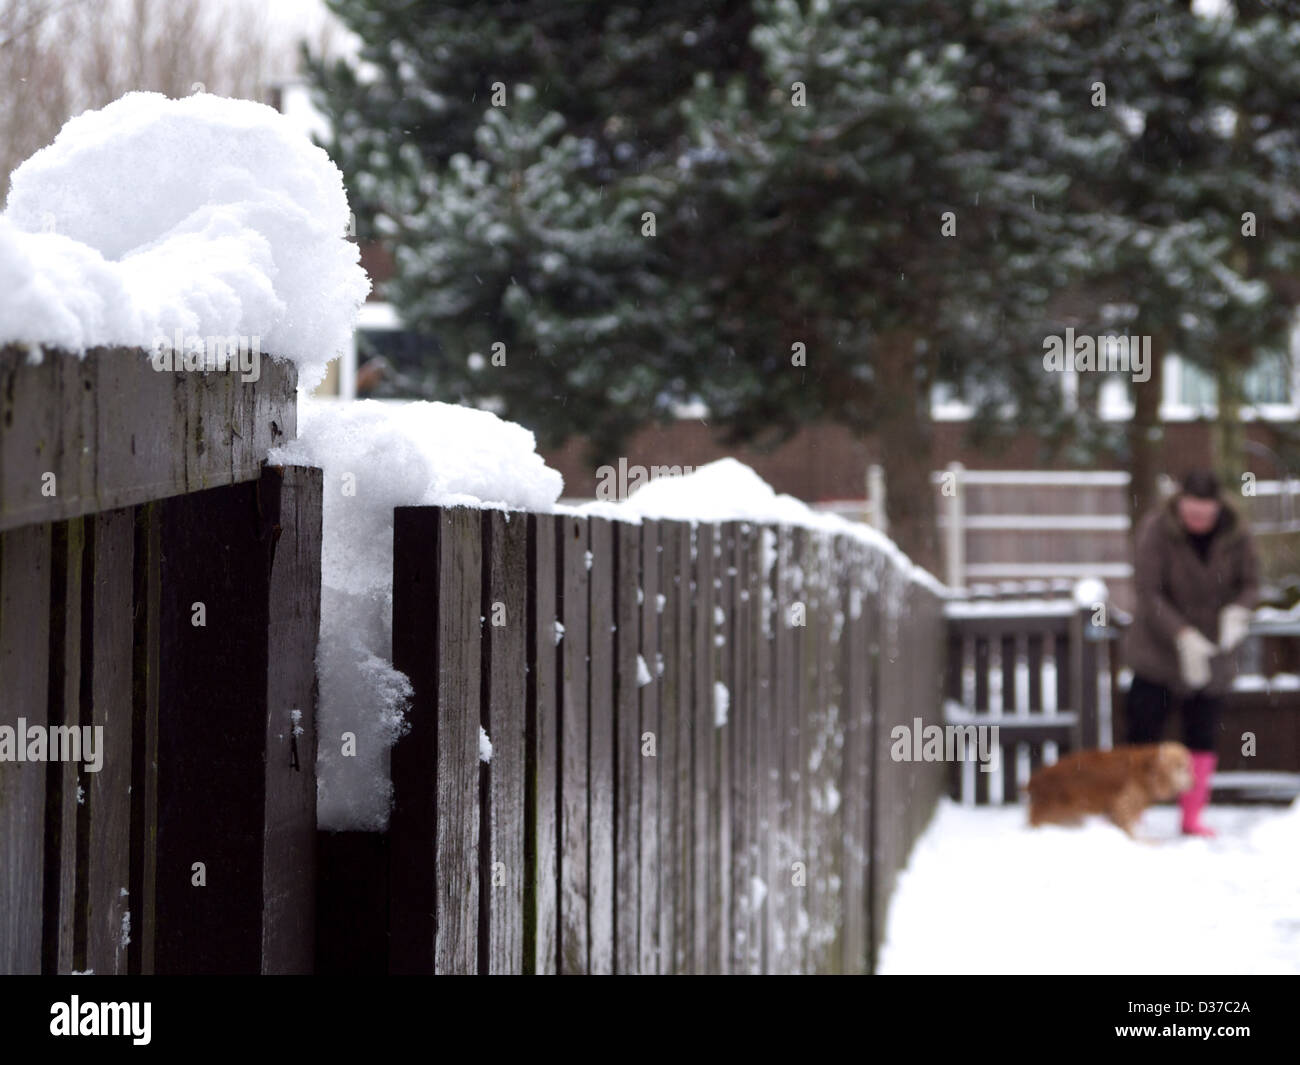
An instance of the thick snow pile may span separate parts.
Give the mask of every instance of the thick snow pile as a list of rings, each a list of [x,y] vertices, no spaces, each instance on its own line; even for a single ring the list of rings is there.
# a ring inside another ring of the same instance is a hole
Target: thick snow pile
[[[1176,806],[1153,807],[1144,814],[1142,831],[1148,842],[1134,842],[1106,821],[1091,820],[1081,828],[1027,827],[1023,807],[968,808],[944,800],[899,880],[892,903],[879,968],[882,973],[1300,974],[1300,923],[1296,919],[1300,870],[1300,800],[1286,808],[1209,806],[1204,820],[1220,834],[1213,840],[1178,836]],[[960,915],[958,920],[936,920],[937,914]]]
[[[341,174],[322,149],[310,143],[280,113],[262,104],[201,94],[173,100],[156,93],[129,93],[101,110],[86,112],[68,121],[54,141],[15,169],[0,229],[0,342],[42,343],[80,353],[99,344],[153,348],[161,337],[258,337],[261,351],[297,362],[301,387],[312,388],[323,377],[327,362],[347,346],[356,312],[369,289],[356,245],[346,239],[349,211]]]
[[[548,510],[562,492],[563,480],[536,452],[533,433],[488,412],[439,403],[386,404],[375,401],[341,404],[300,400],[298,439],[270,454],[272,463],[321,466],[324,481],[321,628],[317,665],[320,688],[318,784],[318,818],[323,829],[377,830],[386,827],[392,798],[387,754],[401,732],[410,688],[407,678],[392,667],[393,509],[405,505],[461,505]],[[344,733],[355,736],[354,750],[346,750]]]
[[[925,583],[940,595],[947,591],[931,574],[911,562],[891,540],[869,526],[836,515],[816,511],[790,495],[776,493],[753,469],[732,458],[725,458],[699,467],[687,475],[654,478],[618,504],[596,503],[579,508],[580,513],[637,521],[644,519],[706,522],[747,521],[791,525],[854,537],[881,550],[912,579]]]

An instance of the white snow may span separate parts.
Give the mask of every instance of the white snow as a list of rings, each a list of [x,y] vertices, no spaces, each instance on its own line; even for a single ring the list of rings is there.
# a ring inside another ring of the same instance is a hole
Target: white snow
[[[1100,603],[1106,603],[1109,598],[1109,590],[1105,582],[1097,578],[1083,578],[1076,583],[1073,589],[1073,597],[1075,604],[1081,608],[1088,608]]]
[[[716,681],[714,687],[714,726],[720,728],[727,724],[730,698],[727,686],[720,681]]]
[[[533,433],[488,412],[439,403],[386,404],[375,401],[344,404],[300,399],[299,438],[270,453],[271,463],[311,465],[324,469],[321,630],[317,661],[320,688],[318,762],[318,819],[327,830],[383,830],[392,802],[387,752],[405,729],[404,714],[412,691],[408,679],[391,665],[393,509],[398,506],[427,505],[549,509],[562,492],[563,478],[537,455]],[[355,754],[344,754],[344,732],[354,735]]]
[[[637,683],[638,687],[642,687],[652,682],[653,679],[647,664],[643,656],[638,653],[637,660]]]
[[[1081,828],[1027,827],[1024,806],[964,808],[945,798],[899,879],[890,909],[879,969],[880,973],[1300,974],[1300,799],[1288,807],[1209,805],[1203,819],[1220,834],[1211,840],[1179,836],[1177,806],[1156,806],[1145,811],[1138,843],[1107,822],[1092,819]]]
[[[356,244],[346,240],[349,210],[340,172],[322,149],[308,142],[288,119],[266,105],[200,93],[173,100],[158,93],[134,93],[68,120],[54,141],[14,170],[6,208],[0,219],[0,341],[50,345],[80,354],[99,344],[153,348],[162,337],[259,337],[261,352],[294,360],[304,390],[323,378],[327,362],[347,347],[356,313],[369,289]]]
[[[831,513],[819,512],[792,496],[777,493],[754,470],[733,458],[724,458],[697,468],[687,475],[652,479],[617,505],[601,504],[598,512],[586,506],[577,508],[577,512],[607,516],[622,515],[628,520],[672,520],[698,522],[746,521],[790,525],[853,537],[882,551],[909,579],[923,583],[938,595],[945,596],[948,590],[936,578],[909,560],[893,542],[871,527]]]
[[[480,725],[479,736],[479,758],[481,762],[490,764],[493,752],[493,746],[485,730]]]

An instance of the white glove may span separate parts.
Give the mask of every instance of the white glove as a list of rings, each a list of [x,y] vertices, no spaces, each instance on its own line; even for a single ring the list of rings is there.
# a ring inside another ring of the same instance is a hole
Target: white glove
[[[1225,652],[1234,650],[1247,637],[1251,615],[1250,608],[1233,604],[1223,608],[1219,615],[1219,646]]]
[[[1181,675],[1184,682],[1191,690],[1198,690],[1205,687],[1211,679],[1211,658],[1220,651],[1218,647],[1203,636],[1200,631],[1188,625],[1180,630],[1176,638],[1176,642]]]

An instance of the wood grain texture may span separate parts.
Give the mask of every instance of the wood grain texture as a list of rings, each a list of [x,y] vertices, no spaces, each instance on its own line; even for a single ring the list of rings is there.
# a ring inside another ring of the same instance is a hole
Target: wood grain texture
[[[659,522],[647,521],[641,525],[639,594],[637,598],[640,624],[639,643],[640,658],[649,676],[648,682],[638,687],[639,727],[636,752],[640,768],[639,835],[640,839],[639,912],[639,973],[658,974],[663,963],[660,945],[661,843],[660,823],[663,815],[661,800],[661,761],[658,742],[661,733],[660,704],[663,681],[659,668],[662,657],[660,647],[661,531]]]
[[[486,970],[491,973],[523,973],[524,967],[525,803],[527,730],[526,711],[527,660],[528,522],[524,515],[497,511],[483,511],[485,577],[483,667],[485,697],[482,724],[492,743],[492,760],[485,770],[487,777],[486,840],[480,877],[489,906]]]
[[[439,512],[438,563],[436,614],[437,674],[435,908],[434,973],[471,974],[478,970],[480,787],[479,759],[481,638],[483,607],[481,599],[481,530],[478,510],[446,507]]]
[[[710,928],[718,916],[711,908],[717,831],[711,799],[715,797],[714,764],[714,619],[713,555],[714,527],[706,522],[694,527],[691,579],[691,663],[692,713],[691,832],[690,859],[692,872],[691,914],[692,934],[690,971],[696,973],[717,972],[710,953]]]
[[[49,649],[48,721],[51,726],[77,729],[81,722],[83,665],[88,665],[89,653],[83,657],[83,644],[89,641],[88,618],[84,618],[85,518],[54,523],[52,531]],[[67,974],[77,967],[77,950],[78,918],[85,915],[83,880],[81,906],[78,899],[78,763],[51,760],[46,767],[46,794],[43,965],[44,972]]]
[[[588,973],[590,957],[590,933],[589,894],[590,877],[588,656],[589,580],[587,556],[590,546],[588,522],[567,516],[560,523],[558,550],[563,577],[558,613],[564,631],[561,642],[560,713],[560,890],[559,894],[560,972],[566,974]]]
[[[659,793],[659,973],[678,973],[679,911],[683,903],[683,877],[680,870],[681,805],[679,797],[678,744],[682,678],[681,648],[679,639],[681,606],[682,527],[679,523],[659,522],[660,598],[657,602],[662,670],[656,681],[659,685],[659,732],[657,738],[660,788]]]
[[[18,729],[20,717],[29,727],[46,725],[49,642],[46,626],[49,615],[51,582],[51,527],[44,523],[0,534],[0,725]],[[45,853],[45,763],[0,761],[0,974],[35,974],[41,971],[42,927],[42,893]]]
[[[262,973],[310,973],[314,968],[316,847],[316,755],[317,751],[315,650],[319,639],[322,529],[322,470],[302,467],[267,467],[261,480],[263,510],[271,524],[272,545],[268,581],[266,707],[263,744],[266,751],[262,881],[263,909]]]
[[[259,482],[169,498],[161,507],[157,841],[155,971],[159,973],[254,973],[261,972],[265,747],[268,603],[267,590],[273,523],[259,505]],[[203,624],[197,624],[196,603],[204,608]],[[195,882],[199,862],[206,883]]]
[[[0,347],[0,529],[65,519],[256,478],[269,449],[296,436],[296,370],[291,363],[263,358],[259,382],[242,383],[237,374],[157,373],[143,353],[135,349],[97,348],[83,360],[49,348],[38,363],[31,362],[25,349],[12,345]],[[42,495],[42,473],[56,475],[57,496]]]
[[[693,722],[696,709],[693,678],[692,629],[692,594],[691,582],[694,546],[693,530],[689,523],[677,522],[671,534],[677,539],[677,566],[673,578],[677,595],[674,600],[676,645],[675,658],[678,677],[674,732],[675,814],[673,833],[675,879],[674,890],[674,972],[693,973],[693,932],[695,871],[693,862],[694,818],[693,785]]]
[[[613,523],[615,562],[613,585],[615,597],[615,825],[614,966],[617,973],[637,973],[641,971],[641,875],[640,856],[641,834],[642,767],[637,657],[640,652],[641,605],[638,601],[641,579],[641,527],[625,522]]]
[[[559,814],[559,650],[556,637],[558,583],[562,577],[556,546],[562,518],[529,515],[527,520],[528,552],[528,581],[526,727],[525,857],[526,861],[524,951],[526,973],[553,974],[558,968]]]
[[[616,674],[615,589],[616,565],[613,522],[595,517],[588,522],[590,559],[587,568],[589,599],[588,645],[588,694],[589,762],[588,771],[589,865],[589,971],[594,974],[614,973],[614,924],[616,901],[615,837],[615,726]]]
[[[79,865],[86,871],[84,932],[78,947],[77,969],[103,974],[128,972],[128,941],[122,932],[130,923],[131,800],[133,729],[132,682],[132,628],[135,532],[134,513],[130,509],[104,512],[88,519],[86,562],[89,585],[84,598],[91,633],[89,706],[83,706],[83,725],[100,731],[100,769],[82,776],[84,798],[80,813]]]

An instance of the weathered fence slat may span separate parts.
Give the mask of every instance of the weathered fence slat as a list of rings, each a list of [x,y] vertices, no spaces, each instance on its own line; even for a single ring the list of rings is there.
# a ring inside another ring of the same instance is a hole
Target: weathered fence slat
[[[45,524],[0,533],[0,700],[0,725],[17,729],[21,720],[28,726],[44,727],[48,721],[49,634],[32,620],[49,617],[51,581],[51,527]],[[42,944],[42,893],[45,853],[45,792],[46,762],[0,762],[0,974],[40,973]],[[26,742],[16,734],[16,743]]]
[[[690,575],[691,625],[691,681],[693,709],[691,717],[692,771],[690,858],[693,882],[691,897],[692,940],[690,970],[694,973],[717,972],[710,954],[709,930],[714,916],[711,912],[716,833],[711,804],[714,768],[714,740],[713,635],[714,625],[713,548],[714,528],[702,522],[693,528],[693,564]]]
[[[594,974],[614,973],[615,850],[615,587],[616,563],[612,523],[607,519],[593,518],[588,522],[589,556],[583,561],[587,571],[589,597],[588,616],[588,778],[587,782],[589,839],[589,950],[588,971]]]
[[[311,770],[314,760],[314,673],[310,661],[319,630],[320,473],[310,470],[267,468],[259,481],[168,499],[161,507],[156,911],[141,918],[154,923],[156,972],[308,972],[313,966],[315,805]]]
[[[392,772],[398,795],[390,826],[392,901],[391,969],[396,972],[474,973],[478,963],[479,868],[479,766],[482,542],[478,511],[460,508],[433,511],[399,507],[395,512],[395,556],[407,576],[394,587],[394,662],[411,680],[414,694],[409,715],[410,731],[393,749]]]
[[[640,915],[641,868],[640,864],[642,780],[637,658],[640,646],[640,615],[642,607],[637,598],[641,580],[641,527],[619,521],[613,524],[615,563],[613,586],[615,593],[615,878],[614,917],[615,971],[624,974],[641,972]]]
[[[658,525],[660,540],[660,589],[657,599],[660,626],[661,670],[656,682],[660,684],[658,753],[660,786],[660,824],[659,847],[660,892],[659,972],[663,974],[678,972],[679,915],[683,882],[678,845],[681,811],[678,772],[678,739],[682,680],[679,629],[680,572],[683,565],[680,525],[661,521]]]
[[[415,687],[411,733],[394,748],[393,770],[397,799],[390,835],[393,890],[391,929],[394,971],[468,971],[473,956],[482,972],[842,972],[872,968],[894,879],[947,782],[945,765],[895,764],[889,754],[891,728],[939,716],[943,691],[955,681],[943,668],[945,631],[935,596],[868,545],[799,528],[657,521],[634,525],[571,514],[527,518],[522,680],[508,628],[489,621],[498,605],[517,613],[520,583],[503,515],[486,515],[457,533],[455,511],[399,509],[395,534],[395,656]],[[482,724],[494,742],[493,764],[467,773],[467,723]],[[1014,658],[983,637],[1005,690],[1015,684]],[[523,751],[523,814],[510,794],[509,749]],[[462,879],[462,905],[445,897],[445,871],[471,867],[477,880]],[[523,883],[515,890],[502,868],[522,845]],[[502,730],[512,705],[523,707],[523,735]],[[468,690],[461,675],[476,664],[488,688]],[[443,757],[448,729],[455,736],[454,753]]]
[[[83,777],[84,798],[78,837],[79,862],[87,878],[84,940],[75,967],[98,974],[123,973],[128,970],[130,891],[132,752],[132,613],[135,533],[134,512],[128,509],[106,512],[87,519],[87,558],[92,582],[85,599],[92,645],[90,653],[90,706],[83,706],[83,725],[102,730],[98,757],[100,769]]]
[[[482,908],[480,970],[492,973],[520,973],[524,966],[524,923],[525,847],[527,597],[528,529],[525,515],[491,510],[483,512],[484,617],[483,638],[483,709],[481,723],[492,745],[491,761],[483,766],[485,804],[481,813],[485,842],[482,848],[479,878],[488,904]]]
[[[589,588],[588,553],[590,549],[588,523],[578,518],[562,518],[559,522],[559,559],[562,580],[558,611],[563,633],[561,641],[560,715],[560,973],[569,974],[588,973],[590,944],[589,887],[590,883],[589,754],[588,656]]]
[[[661,563],[659,522],[647,521],[641,525],[640,556],[641,574],[639,584],[640,645],[638,671],[644,668],[646,682],[638,687],[639,731],[637,739],[637,753],[640,766],[640,794],[639,955],[639,971],[643,974],[654,974],[662,971],[660,912],[661,841],[659,827],[663,818],[661,795],[660,720],[660,699],[664,681],[659,666],[662,661],[660,646],[660,584]]]
[[[78,765],[65,761],[49,761],[46,772],[46,802],[43,969],[50,973],[67,973],[78,967],[75,952],[78,917],[85,914],[77,899]],[[83,570],[85,551],[85,518],[54,523],[52,534],[52,571],[49,666],[50,670],[48,723],[52,726],[76,728],[81,722],[83,642],[87,635],[83,622]]]
[[[527,519],[528,553],[528,583],[526,721],[525,861],[527,870],[524,898],[524,972],[550,975],[557,971],[559,934],[559,823],[559,747],[557,603],[557,538],[559,519],[547,516],[529,515]]]

